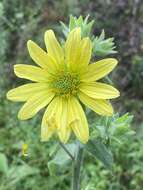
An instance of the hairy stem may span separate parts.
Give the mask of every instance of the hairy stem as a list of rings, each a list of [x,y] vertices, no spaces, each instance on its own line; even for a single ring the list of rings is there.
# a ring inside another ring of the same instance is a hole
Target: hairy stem
[[[80,174],[83,158],[83,148],[80,147],[80,144],[78,144],[78,148],[77,153],[75,157],[75,159],[73,163],[73,169],[72,184],[72,190],[80,190]]]

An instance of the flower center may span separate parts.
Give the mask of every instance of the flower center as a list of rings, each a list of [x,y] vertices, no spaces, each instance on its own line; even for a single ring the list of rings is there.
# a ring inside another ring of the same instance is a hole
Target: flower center
[[[62,72],[52,80],[51,85],[52,88],[57,95],[75,95],[77,93],[79,86],[80,82],[79,75],[74,73],[71,73],[67,71],[66,72]]]

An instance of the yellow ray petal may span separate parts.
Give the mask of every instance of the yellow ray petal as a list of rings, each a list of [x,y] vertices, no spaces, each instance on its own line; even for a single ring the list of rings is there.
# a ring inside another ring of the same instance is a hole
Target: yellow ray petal
[[[56,38],[54,32],[51,30],[47,30],[45,33],[45,42],[48,53],[50,56],[54,57],[57,62],[58,64],[59,62],[59,64],[63,62],[64,58],[63,50]]]
[[[48,72],[38,67],[30,65],[20,64],[18,64],[14,66],[14,72],[16,75],[17,76],[20,78],[24,78],[32,81],[39,82],[47,82],[49,78],[50,77]]]
[[[20,110],[18,114],[18,118],[22,120],[26,120],[33,117],[36,113],[44,107],[49,104],[49,102],[53,99],[54,95],[54,93],[49,90],[45,90],[45,91],[37,93],[28,100],[23,106]]]
[[[56,111],[56,120],[58,127],[58,135],[61,141],[61,142],[66,143],[69,138],[70,134],[70,128],[68,126],[68,100],[65,98],[60,97],[59,100],[59,105],[57,110]]]
[[[67,40],[65,44],[65,52],[66,62],[71,69],[74,70],[75,70],[75,69],[77,66],[79,60],[81,49],[80,42],[81,44],[81,29],[79,28],[77,28],[73,30],[69,33]]]
[[[118,90],[111,86],[110,85],[98,82],[93,82],[89,83],[83,83],[80,87],[80,91],[84,93],[90,97],[97,99],[108,99],[117,98],[120,94]]]
[[[66,144],[69,139],[71,134],[71,129],[68,125],[66,128],[66,132],[64,137],[63,139],[60,133],[58,134],[61,141],[62,142],[65,144],[65,142]]]
[[[18,87],[11,90],[7,93],[7,98],[12,101],[26,101],[35,94],[39,92],[44,91],[48,89],[48,84],[46,83],[28,83],[30,84],[26,84]]]
[[[92,48],[92,44],[89,38],[87,37],[88,38],[83,38],[81,42],[81,50],[80,54],[79,63],[76,65],[80,68],[84,67],[88,65],[91,57]]]
[[[79,140],[83,143],[86,143],[88,141],[89,137],[89,130],[87,120],[84,112],[80,104],[77,99],[73,97],[73,99],[72,97],[69,101],[70,114],[69,112],[70,116],[70,126]]]
[[[41,131],[41,141],[48,141],[51,136],[55,133],[57,132],[56,117],[56,113],[57,109],[59,106],[59,98],[57,97],[55,98],[54,98],[47,108],[45,112],[42,120]]]
[[[107,116],[111,116],[113,114],[113,110],[112,105],[108,102],[110,101],[104,100],[99,100],[91,98],[85,94],[81,92],[80,91],[79,96],[80,100],[88,107],[100,115]]]
[[[50,56],[42,49],[35,43],[33,41],[29,40],[27,43],[28,50],[30,55],[34,62],[38,64],[41,67],[46,69],[49,73],[53,73],[54,71],[58,69],[59,66],[58,65],[54,59],[54,58]]]
[[[88,68],[87,72],[83,72],[83,74],[81,74],[81,80],[87,82],[94,81],[98,80],[102,78],[108,74],[114,69],[118,62],[116,59],[112,58],[106,58],[89,65]]]
[[[57,133],[60,139],[63,143],[66,143],[68,140],[70,136],[71,130],[70,128],[67,128],[67,118],[68,120],[67,113],[67,101],[60,97],[56,97],[49,105],[43,117],[41,131],[41,137],[42,141],[46,141],[55,133]]]

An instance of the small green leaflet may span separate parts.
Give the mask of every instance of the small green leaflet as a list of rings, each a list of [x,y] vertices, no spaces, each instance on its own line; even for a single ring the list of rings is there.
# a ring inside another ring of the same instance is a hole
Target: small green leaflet
[[[113,162],[113,158],[112,154],[102,142],[100,139],[95,139],[97,140],[89,140],[87,144],[85,145],[85,149],[99,160],[109,169],[111,169]]]
[[[0,153],[0,172],[4,173],[5,174],[6,174],[8,170],[8,166],[7,159],[5,155],[6,154]]]

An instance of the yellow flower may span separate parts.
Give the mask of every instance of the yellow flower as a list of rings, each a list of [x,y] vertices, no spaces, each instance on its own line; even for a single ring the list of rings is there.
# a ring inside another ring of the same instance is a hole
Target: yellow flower
[[[38,66],[20,64],[14,65],[14,72],[18,77],[27,79],[32,81],[32,82],[21,86],[11,90],[7,93],[8,100],[26,102],[18,113],[18,119],[25,120],[31,118],[44,107],[48,105],[42,120],[41,133],[41,137],[42,141],[47,141],[53,134],[57,134],[60,140],[65,143],[67,142],[72,131],[73,131],[76,136],[82,143],[86,143],[89,138],[89,130],[87,120],[80,102],[81,102],[100,115],[105,115],[109,116],[113,114],[113,109],[108,100],[119,96],[119,91],[111,86],[97,81],[112,71],[117,64],[117,60],[113,58],[108,58],[89,64],[92,51],[92,43],[88,37],[81,39],[81,31],[79,27],[70,32],[64,45],[62,47],[57,40],[53,31],[51,30],[46,31],[45,36],[45,41],[47,52],[43,50],[31,40],[27,44],[30,56],[37,65]]]
[[[28,144],[24,143],[23,145],[22,143],[22,155],[24,156],[28,156]]]

